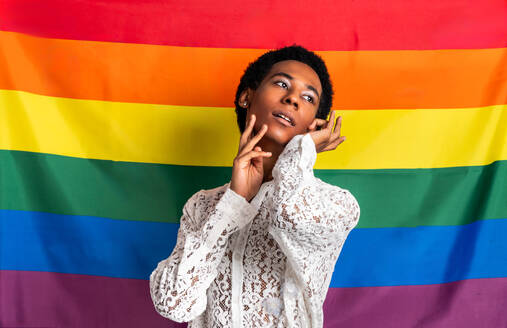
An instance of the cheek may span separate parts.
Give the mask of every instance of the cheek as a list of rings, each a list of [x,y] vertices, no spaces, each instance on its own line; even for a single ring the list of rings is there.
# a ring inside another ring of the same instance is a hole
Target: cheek
[[[308,126],[311,124],[309,123],[307,124],[302,124],[297,126],[296,134],[303,134],[307,132],[308,130]]]
[[[313,115],[312,117],[310,117],[304,118],[303,123],[301,128],[305,130],[306,132],[306,129],[310,126],[314,119]]]
[[[308,126],[314,121],[315,117],[312,116],[312,117],[307,120],[307,126]]]

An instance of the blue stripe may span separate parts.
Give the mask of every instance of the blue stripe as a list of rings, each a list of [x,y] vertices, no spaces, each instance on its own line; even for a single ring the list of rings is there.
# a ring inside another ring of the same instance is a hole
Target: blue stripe
[[[97,217],[61,215],[38,212],[0,210],[0,270],[23,270],[71,273],[147,280],[159,261],[169,256],[174,246],[179,224],[106,219]],[[403,285],[436,284],[466,279],[507,277],[507,219],[480,220],[463,226],[424,226],[412,228],[366,228],[353,230],[346,242],[336,265],[330,287],[384,286]]]

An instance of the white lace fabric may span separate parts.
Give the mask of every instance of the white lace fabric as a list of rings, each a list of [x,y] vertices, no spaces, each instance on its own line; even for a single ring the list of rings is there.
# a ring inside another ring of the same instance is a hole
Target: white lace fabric
[[[177,322],[189,322],[189,328],[225,327],[323,327],[322,307],[327,293],[336,262],[349,232],[358,224],[360,208],[354,196],[347,190],[324,182],[313,175],[313,168],[316,158],[315,144],[309,134],[295,136],[286,146],[280,155],[273,169],[273,180],[263,183],[258,193],[250,202],[230,189],[230,182],[214,189],[197,191],[184,205],[176,244],[170,256],[160,262],[150,276],[150,294],[156,310],[162,316]]]

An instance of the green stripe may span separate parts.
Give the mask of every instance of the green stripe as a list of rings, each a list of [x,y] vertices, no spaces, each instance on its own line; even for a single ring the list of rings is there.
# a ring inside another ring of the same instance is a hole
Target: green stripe
[[[209,189],[225,184],[230,178],[231,167],[196,167],[83,159],[55,155],[18,151],[0,150],[0,209],[38,211],[62,214],[105,217],[119,219],[178,223],[184,203],[192,194],[201,189]],[[422,225],[460,225],[479,220],[507,217],[507,161],[497,161],[489,165],[446,168],[422,169],[320,170],[315,170],[315,175],[325,181],[351,191],[361,205],[361,215],[359,227],[412,227]]]

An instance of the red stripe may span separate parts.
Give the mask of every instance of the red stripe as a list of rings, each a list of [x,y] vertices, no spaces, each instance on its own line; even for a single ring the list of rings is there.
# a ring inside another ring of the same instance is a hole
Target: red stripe
[[[263,0],[252,2],[194,0],[161,2],[133,0],[115,1],[78,1],[56,0],[37,1],[21,0],[5,0],[0,3],[0,29],[26,33],[44,37],[104,41],[201,47],[246,48],[273,48],[296,42],[313,50],[367,50],[487,48],[505,47],[507,43],[507,4],[506,0],[470,1],[455,0],[447,1],[408,0],[372,1],[319,1],[311,2],[286,0],[282,1]]]
[[[25,271],[6,271],[0,271],[0,304],[8,305],[0,307],[0,326],[48,326],[68,327],[72,326],[91,327],[185,327],[185,324],[176,324],[160,316],[154,310],[149,293],[149,282],[144,280],[113,278],[83,275]],[[444,284],[412,286],[338,288],[330,288],[324,306],[325,327],[416,327],[507,327],[507,316],[503,313],[507,307],[507,278],[492,278],[467,280]]]

